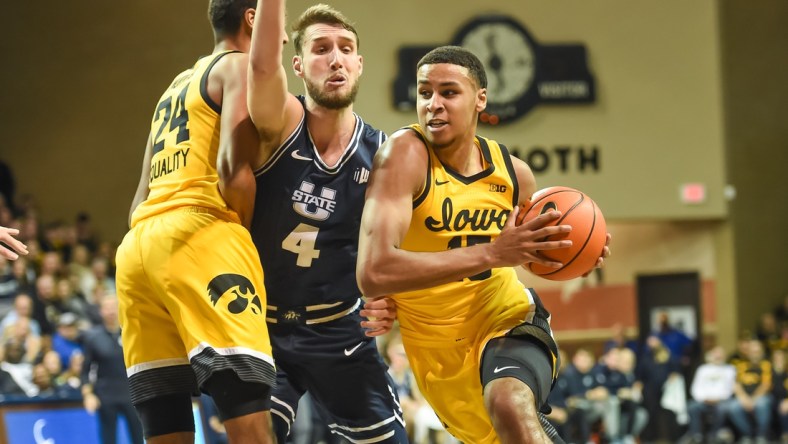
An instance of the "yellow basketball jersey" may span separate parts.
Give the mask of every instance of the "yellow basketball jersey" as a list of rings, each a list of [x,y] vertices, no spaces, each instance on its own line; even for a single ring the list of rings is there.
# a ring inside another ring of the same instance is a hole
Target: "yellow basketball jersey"
[[[150,192],[148,198],[136,208],[132,216],[132,227],[140,220],[177,207],[194,206],[206,208],[235,220],[237,216],[227,205],[220,194],[218,187],[219,178],[216,166],[219,142],[220,120],[221,107],[208,97],[207,82],[209,73],[214,64],[231,51],[226,51],[202,58],[191,68],[178,75],[163,94],[154,112],[151,124],[151,134],[153,146],[149,183]]]
[[[498,236],[518,199],[518,185],[509,153],[506,148],[492,140],[477,136],[476,143],[483,157],[486,169],[472,176],[464,177],[443,165],[427,142],[420,125],[410,125],[411,129],[419,135],[427,147],[429,158],[428,172],[422,193],[414,200],[411,224],[401,246],[407,251],[433,252],[490,242]],[[512,268],[500,268],[486,271],[459,281],[427,289],[396,294],[401,331],[404,341],[421,346],[441,346],[488,338],[490,334],[510,329],[524,320],[534,309],[529,296]]]

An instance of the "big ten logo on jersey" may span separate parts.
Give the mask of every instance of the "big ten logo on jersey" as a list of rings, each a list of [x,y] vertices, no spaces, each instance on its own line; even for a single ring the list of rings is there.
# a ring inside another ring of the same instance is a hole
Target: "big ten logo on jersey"
[[[303,181],[298,189],[294,191],[292,197],[294,210],[299,214],[308,218],[320,221],[325,221],[334,212],[336,204],[336,190],[325,187],[320,188],[319,196],[315,191],[315,185],[309,182]]]
[[[492,192],[505,193],[507,189],[507,185],[497,184],[490,184],[489,187],[489,191]]]

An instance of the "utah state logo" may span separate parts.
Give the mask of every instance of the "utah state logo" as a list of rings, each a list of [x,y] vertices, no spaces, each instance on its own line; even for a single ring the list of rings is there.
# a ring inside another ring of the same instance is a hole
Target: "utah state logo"
[[[212,303],[215,307],[221,297],[230,290],[235,297],[235,299],[229,302],[227,306],[230,313],[239,314],[245,311],[251,302],[251,311],[255,314],[260,314],[263,312],[260,300],[252,283],[249,279],[241,275],[228,273],[219,275],[212,279],[208,285],[208,292]]]

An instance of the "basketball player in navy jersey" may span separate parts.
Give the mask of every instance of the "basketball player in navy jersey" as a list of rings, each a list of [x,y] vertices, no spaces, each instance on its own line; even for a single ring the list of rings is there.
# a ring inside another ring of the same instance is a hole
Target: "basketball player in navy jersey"
[[[268,302],[267,320],[277,367],[277,384],[272,395],[272,417],[279,442],[284,442],[294,420],[299,398],[308,390],[320,410],[327,413],[330,431],[354,442],[407,443],[402,415],[391,380],[373,339],[361,325],[361,295],[354,278],[361,215],[372,159],[387,135],[365,123],[352,109],[362,69],[362,58],[358,53],[358,34],[343,14],[324,4],[311,7],[295,21],[293,36],[296,52],[293,62],[294,73],[303,79],[307,93],[304,98],[288,94],[285,70],[282,64],[284,17],[284,0],[259,0],[251,47],[248,92],[250,113],[261,138],[261,155],[255,171],[257,186],[252,234],[263,264]],[[391,319],[373,321],[372,328],[390,325]]]

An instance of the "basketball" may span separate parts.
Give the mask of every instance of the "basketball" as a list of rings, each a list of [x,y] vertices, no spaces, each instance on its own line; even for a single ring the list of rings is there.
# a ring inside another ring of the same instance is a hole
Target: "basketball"
[[[546,240],[562,240],[567,239],[572,241],[572,247],[543,251],[540,254],[565,265],[558,269],[548,267],[535,263],[526,263],[525,268],[537,275],[546,279],[558,281],[567,280],[582,276],[592,270],[603,251],[606,240],[606,224],[601,211],[597,205],[589,196],[573,188],[556,186],[539,190],[532,196],[529,209],[521,206],[517,226],[550,210],[557,210],[561,212],[561,217],[549,225],[572,225],[572,231],[551,236]]]

